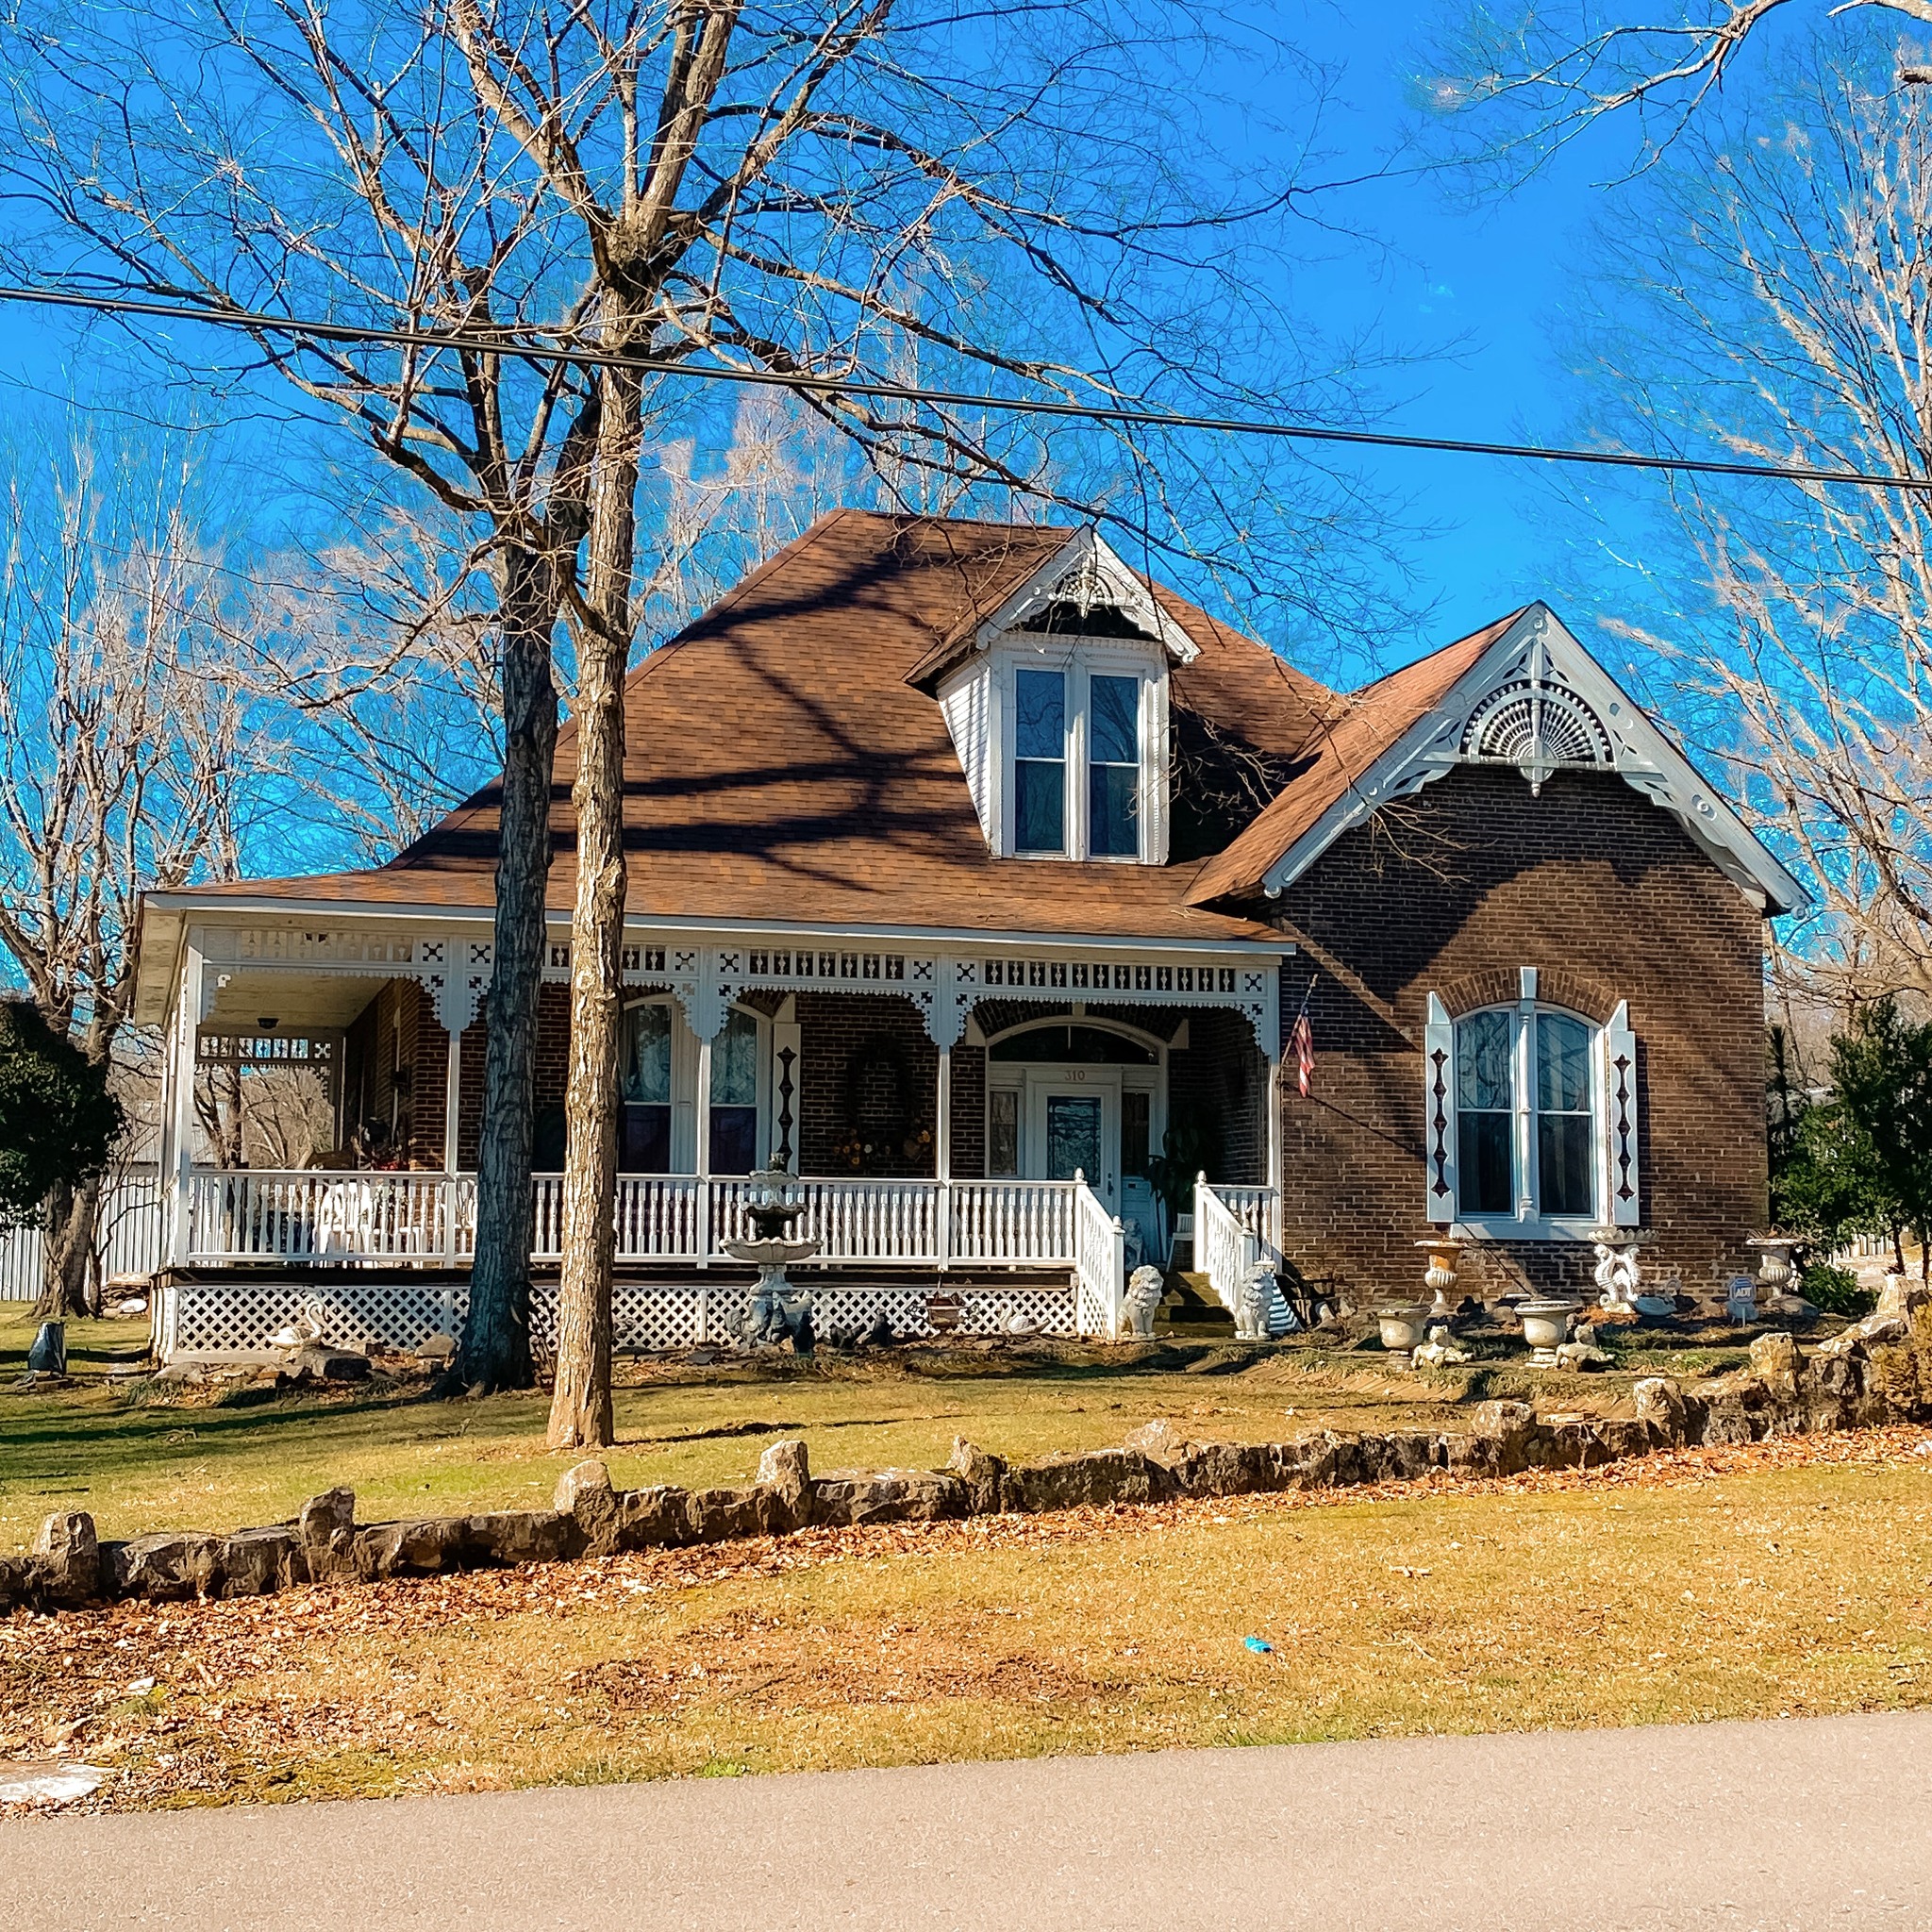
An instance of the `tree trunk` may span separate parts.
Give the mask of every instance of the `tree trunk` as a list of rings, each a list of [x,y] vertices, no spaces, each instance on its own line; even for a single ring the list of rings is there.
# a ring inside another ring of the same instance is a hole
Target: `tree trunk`
[[[562,1267],[558,1299],[556,1370],[547,1441],[553,1449],[602,1448],[612,1442],[611,1309],[623,1000],[622,958],[626,889],[623,825],[625,753],[624,683],[630,638],[629,591],[635,539],[635,502],[641,432],[639,378],[632,373],[606,370],[588,565],[587,600],[594,616],[577,640],[577,688],[573,713],[580,758],[574,791],[577,866],[572,944],[572,990]]]
[[[517,545],[507,556],[500,609],[502,691],[506,733],[491,976],[486,1001],[486,1063],[477,1184],[475,1253],[458,1373],[464,1386],[485,1390],[529,1387],[534,1379],[530,1347],[531,1165],[537,1020],[545,942],[545,898],[550,854],[550,808],[558,704],[552,675],[552,638],[559,598],[558,561],[541,551]]]
[[[39,1320],[83,1318],[99,1312],[90,1294],[91,1262],[98,1226],[102,1184],[98,1177],[75,1187],[62,1182],[48,1196],[43,1225],[43,1289],[35,1311]]]

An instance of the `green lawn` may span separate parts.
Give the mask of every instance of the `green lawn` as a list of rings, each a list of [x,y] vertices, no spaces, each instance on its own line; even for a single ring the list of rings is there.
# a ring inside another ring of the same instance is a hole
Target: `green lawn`
[[[1200,1435],[1274,1441],[1318,1426],[1444,1425],[1482,1394],[1534,1392],[1520,1370],[1439,1377],[1383,1373],[1374,1353],[1334,1358],[1286,1351],[1232,1374],[1215,1373],[1230,1357],[1197,1346],[1185,1353],[1098,1348],[875,1357],[649,1369],[650,1381],[618,1390],[612,1475],[621,1486],[744,1480],[770,1434],[804,1434],[817,1469],[941,1465],[959,1434],[1012,1459],[1111,1443],[1151,1418],[1172,1417]],[[46,1513],[84,1507],[108,1537],[165,1528],[226,1529],[287,1518],[305,1497],[340,1482],[357,1490],[362,1521],[545,1503],[563,1461],[545,1451],[546,1398],[540,1392],[455,1403],[428,1400],[418,1386],[397,1385],[345,1396],[239,1394],[216,1403],[160,1403],[105,1375],[109,1361],[143,1343],[141,1323],[71,1324],[70,1360],[80,1385],[43,1394],[10,1393],[34,1325],[20,1305],[0,1305],[0,1550],[25,1547]],[[1628,1390],[1629,1374],[1560,1380],[1562,1406],[1603,1409]],[[1646,1357],[1633,1368],[1707,1367],[1728,1357],[1705,1350],[1691,1363]]]

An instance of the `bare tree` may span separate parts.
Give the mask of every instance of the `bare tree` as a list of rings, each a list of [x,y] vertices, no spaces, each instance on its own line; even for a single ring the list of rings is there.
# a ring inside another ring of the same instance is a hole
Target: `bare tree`
[[[576,652],[578,905],[575,928],[573,1158],[565,1332],[607,1321],[622,867],[615,862],[622,681],[639,606],[636,524],[644,425],[671,407],[660,385],[611,367],[590,380],[527,348],[552,341],[786,375],[950,378],[988,391],[1362,414],[1361,358],[1272,311],[1261,258],[1280,251],[1319,183],[1312,134],[1326,79],[1237,17],[1134,0],[1069,0],[982,16],[930,0],[848,0],[743,10],[739,0],[544,6],[453,0],[412,13],[371,0],[218,0],[213,8],[26,0],[0,40],[11,74],[14,267],[230,308],[464,329],[475,347],[393,352],[261,330],[254,367],[358,427],[372,450],[464,524],[493,585],[506,756],[477,1240],[462,1373],[487,1385],[527,1375],[530,1084],[555,720],[550,632],[567,611]],[[1143,559],[1176,556],[1312,625],[1387,629],[1387,598],[1365,552],[1376,514],[1305,452],[1271,451],[1272,475],[1183,439],[1072,431],[1053,443],[984,412],[813,393],[808,403],[901,493],[1002,505],[1045,495],[1102,515]],[[1287,112],[1307,116],[1274,143],[1258,100],[1235,148],[1191,80],[1207,54],[1281,73]],[[593,489],[599,513],[577,575]]]
[[[1261,228],[1259,211],[1187,191],[1173,169],[1149,165],[1147,103],[1149,14],[1094,0],[1039,8],[1001,58],[951,10],[870,0],[749,11],[737,0],[576,7],[553,13],[491,0],[454,0],[451,18],[477,94],[581,233],[584,336],[608,351],[784,374],[826,373],[868,386],[937,370],[959,389],[1045,388],[1074,399],[1146,401],[1152,384],[1229,374],[1198,327],[1229,240]],[[657,383],[633,367],[603,370],[584,597],[571,611],[576,657],[575,859],[563,1249],[552,1446],[601,1446],[610,1441],[609,1353],[625,893],[623,692],[639,584],[639,462]],[[1094,504],[1144,552],[1182,539],[1171,496],[1182,480],[1173,454],[1115,437],[1110,460],[1132,480],[1113,506],[1087,476],[1054,475],[1041,440],[988,411],[880,400],[850,391],[804,393],[883,480],[929,479],[940,491],[997,491],[1004,502]],[[1094,377],[1067,356],[1074,343],[1121,374]]]
[[[16,8],[0,32],[10,75],[8,175],[15,223],[4,257],[18,277],[142,291],[241,312],[272,309],[388,325],[460,328],[510,348],[520,325],[569,311],[572,298],[551,245],[542,192],[475,97],[438,18],[369,3],[129,7]],[[479,347],[452,353],[396,352],[273,331],[258,334],[247,363],[224,369],[219,343],[192,358],[177,335],[145,343],[203,387],[223,377],[258,408],[274,383],[312,417],[347,422],[371,453],[463,529],[466,555],[445,584],[486,578],[502,721],[501,825],[475,1248],[462,1374],[483,1388],[528,1384],[529,1171],[537,994],[542,966],[551,768],[558,714],[551,644],[585,525],[584,473],[595,426],[583,414],[585,389],[567,370]]]
[[[1813,43],[1752,96],[1688,128],[1643,186],[1640,210],[1599,237],[1597,317],[1581,338],[1601,428],[1643,447],[1720,449],[1758,461],[1932,476],[1932,368],[1925,358],[1932,279],[1932,99],[1891,84],[1892,48],[1875,36],[1862,47]],[[1667,486],[1638,572],[1621,571],[1617,600],[1638,613],[1620,626],[1656,648],[1677,685],[1674,706],[1685,726],[1727,763],[1748,814],[1806,876],[1821,909],[1789,937],[1776,960],[1801,1002],[1932,989],[1932,491],[1677,479]]]
[[[142,891],[184,883],[237,841],[254,799],[251,761],[263,752],[244,705],[220,676],[234,591],[192,520],[192,463],[176,449],[144,464],[125,451],[118,459],[83,441],[65,447],[28,441],[11,454],[5,475],[10,532],[0,579],[0,938],[39,1009],[97,1065],[108,1062],[129,1020],[134,989],[133,932]],[[99,1183],[58,1189],[47,1207],[45,1313],[84,1312],[100,1196]]]
[[[1691,0],[1675,9],[1631,0],[1573,0],[1558,6],[1470,7],[1454,0],[1446,28],[1423,57],[1413,88],[1418,104],[1433,114],[1455,118],[1469,140],[1461,158],[1520,170],[1608,117],[1635,124],[1638,168],[1652,166],[1705,110],[1714,110],[1746,51],[1764,41],[1774,16],[1785,16],[1791,0]],[[1932,0],[1812,0],[1809,14],[1819,19],[1872,13],[1904,24],[1932,25]],[[1907,85],[1932,83],[1932,68],[1902,47],[1895,76]]]

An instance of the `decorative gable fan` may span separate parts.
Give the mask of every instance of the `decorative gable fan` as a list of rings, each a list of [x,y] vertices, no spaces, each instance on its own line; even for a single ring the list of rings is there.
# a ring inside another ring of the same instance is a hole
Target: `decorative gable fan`
[[[1002,606],[978,626],[974,641],[984,652],[1005,635],[1049,635],[1121,640],[1159,645],[1180,663],[1192,662],[1200,648],[1161,607],[1147,585],[1089,525],[1074,533],[1053,558],[1009,595]]]
[[[1464,760],[1514,764],[1529,782],[1534,796],[1551,773],[1563,768],[1613,768],[1616,760],[1610,734],[1588,702],[1552,672],[1545,624],[1534,625],[1522,674],[1499,685],[1474,708],[1464,729],[1460,749]]]
[[[1609,735],[1596,715],[1578,694],[1535,673],[1504,686],[1478,706],[1465,728],[1461,750],[1465,759],[1512,764],[1522,771],[1536,793],[1551,772],[1565,768],[1609,768],[1615,761]]]

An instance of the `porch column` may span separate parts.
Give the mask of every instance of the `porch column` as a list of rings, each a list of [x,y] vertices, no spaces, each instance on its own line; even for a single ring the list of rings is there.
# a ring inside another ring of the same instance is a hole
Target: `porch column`
[[[1271,1245],[1276,1255],[1280,1254],[1283,1222],[1283,1198],[1285,1188],[1281,1075],[1283,1064],[1278,1057],[1268,1059],[1266,1088],[1267,1121],[1266,1148],[1267,1169],[1266,1181],[1272,1191],[1264,1224]]]
[[[696,1236],[699,1269],[708,1268],[712,1245],[709,1186],[711,1153],[709,1141],[711,1093],[712,1038],[705,1036],[698,1042],[695,1106]]]
[[[171,1108],[174,1201],[170,1231],[171,1260],[177,1266],[185,1263],[189,1250],[192,1154],[192,1101],[197,1055],[197,1038],[202,1001],[203,960],[198,949],[190,947],[185,964],[183,991],[172,1059],[174,1078]]]
[[[455,1174],[458,1159],[458,1114],[460,1099],[460,1033],[448,1034],[445,1082],[445,1117],[442,1165],[445,1174]]]
[[[939,1269],[948,1268],[950,1254],[951,1112],[952,1075],[951,1046],[941,1046],[938,1054],[935,1147],[936,1176],[939,1186],[935,1212],[935,1245]]]

